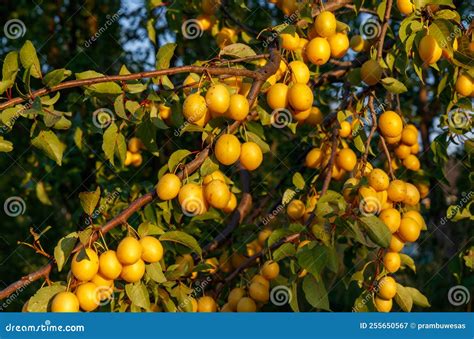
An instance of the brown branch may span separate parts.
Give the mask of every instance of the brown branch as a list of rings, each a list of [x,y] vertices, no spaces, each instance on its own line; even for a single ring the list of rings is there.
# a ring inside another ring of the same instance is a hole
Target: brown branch
[[[329,186],[331,180],[333,167],[334,166],[337,149],[338,141],[338,130],[339,129],[335,128],[333,129],[332,144],[331,153],[327,168],[327,170],[323,184],[321,191],[321,196],[325,194]]]
[[[385,15],[384,13],[383,23],[380,34],[379,33],[378,40],[377,59],[380,60],[382,56],[383,50],[384,40],[389,26],[389,22],[388,22],[390,18],[393,1],[394,0],[387,0],[386,4]]]
[[[387,159],[389,170],[390,175],[392,180],[396,179],[395,178],[394,172],[393,169],[391,157],[388,149],[384,138],[382,137],[380,138],[382,145],[383,149]]]
[[[372,126],[366,141],[365,148],[366,148],[362,158],[362,163],[361,170],[360,168],[361,173],[364,173],[365,168],[369,151],[371,141],[375,132],[377,128],[377,120],[374,106],[373,101],[374,103],[374,97],[372,92],[369,97],[368,104],[372,119]]]
[[[352,0],[335,0],[324,4],[324,11],[335,11],[347,5],[352,3]],[[312,10],[312,17],[314,17],[318,15],[323,9],[315,6]]]

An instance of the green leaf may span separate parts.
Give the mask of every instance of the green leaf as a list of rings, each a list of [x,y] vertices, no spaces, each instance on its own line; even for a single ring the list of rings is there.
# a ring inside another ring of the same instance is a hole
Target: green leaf
[[[43,79],[43,83],[48,87],[51,87],[56,85],[60,83],[72,74],[73,73],[69,70],[63,68],[61,69],[54,70],[46,74]]]
[[[139,225],[139,226],[137,231],[141,238],[142,237],[149,235],[160,235],[164,233],[164,232],[161,228],[154,224],[148,221],[145,221]]]
[[[290,243],[285,243],[273,252],[272,255],[274,261],[279,261],[287,257],[292,256],[296,253],[296,250],[294,245]]]
[[[190,151],[183,149],[181,149],[176,151],[169,157],[168,162],[168,168],[170,172],[174,172],[176,166],[191,153]]]
[[[408,267],[414,272],[416,273],[416,268],[414,260],[409,256],[405,254],[401,253],[399,253],[402,265],[404,265]]]
[[[17,74],[19,70],[18,56],[18,52],[14,51],[10,51],[6,56],[3,63],[2,70],[2,81],[11,80],[13,84]]]
[[[36,194],[39,200],[45,205],[52,205],[52,203],[48,196],[45,186],[43,181],[38,181],[36,185]]]
[[[418,289],[411,287],[405,287],[405,289],[411,297],[413,301],[413,305],[414,304],[421,307],[431,307],[431,306],[428,300]]]
[[[170,66],[170,62],[174,54],[175,49],[177,45],[176,43],[168,43],[164,45],[159,48],[156,58],[157,62],[156,63],[156,69],[159,70],[168,69]]]
[[[292,181],[293,185],[300,190],[304,189],[305,185],[305,181],[301,173],[297,172],[293,175]]]
[[[59,272],[62,270],[63,266],[67,260],[75,246],[78,239],[78,232],[73,232],[62,238],[58,242],[58,243],[54,249],[54,256]]]
[[[245,44],[240,43],[236,43],[224,47],[220,52],[219,55],[222,56],[229,56],[237,58],[243,58],[247,57],[254,56],[256,55],[255,51],[247,45]]]
[[[328,294],[324,285],[322,281],[317,281],[314,276],[310,275],[305,275],[302,285],[306,300],[315,308],[330,311],[329,301]]]
[[[14,81],[12,80],[3,80],[5,81],[0,81],[0,94],[2,94],[8,89],[14,86]]]
[[[49,307],[48,307],[50,302],[55,295],[66,290],[65,286],[57,284],[41,288],[34,294],[34,296],[29,299],[28,303],[27,312],[47,312]]]
[[[154,20],[154,18],[147,20],[147,26],[146,24],[148,35],[148,37],[153,44],[156,45],[156,31],[154,27],[155,18]]]
[[[120,133],[119,133],[117,125],[115,123],[111,123],[111,124],[106,130],[103,135],[103,139],[102,148],[107,159],[114,165],[114,157],[115,151],[120,140],[118,136],[122,134]],[[123,139],[123,134],[122,137]]]
[[[43,151],[47,156],[53,160],[60,166],[62,165],[62,159],[64,151],[66,147],[52,131],[41,131],[38,136],[34,138],[31,142],[33,146]]]
[[[392,234],[388,228],[378,217],[374,216],[370,216],[366,217],[361,217],[360,220],[361,224],[365,227],[370,238],[373,241],[378,245],[385,248],[389,247]]]
[[[101,192],[100,187],[96,187],[98,188],[94,191],[90,192],[83,192],[79,193],[79,197],[81,205],[85,213],[89,215],[90,216],[93,214],[94,210],[98,203],[100,198]]]
[[[13,143],[9,141],[5,140],[3,136],[0,136],[0,152],[11,152],[13,149]]]
[[[100,83],[83,86],[87,89],[93,92],[104,94],[121,94],[122,90],[120,86],[113,82],[104,82]],[[87,79],[104,77],[104,75],[94,71],[90,70],[80,73],[76,73],[76,79],[80,80],[83,79]]]
[[[161,266],[159,262],[158,262],[147,265],[146,266],[146,272],[149,277],[154,281],[158,283],[163,283],[167,281],[166,277],[163,273]]]
[[[406,312],[410,312],[412,308],[413,304],[413,301],[411,295],[409,291],[407,291],[405,287],[397,283],[397,292],[395,296],[395,300],[402,310]]]
[[[455,37],[454,32],[454,25],[449,21],[445,19],[438,19],[433,21],[429,27],[429,31],[430,35],[434,37],[441,48],[447,50],[450,55],[453,51],[453,45]]]
[[[208,157],[203,163],[200,168],[200,173],[201,177],[203,177],[210,174],[219,169],[219,165],[212,157]]]
[[[150,307],[150,300],[148,291],[146,287],[143,283],[140,282],[132,284],[128,284],[125,286],[125,290],[126,294],[133,304],[137,306],[148,310]]]
[[[22,65],[25,69],[29,69],[31,76],[37,78],[41,78],[41,69],[40,64],[35,48],[30,40],[27,40],[22,47],[20,51],[20,60]]]
[[[381,82],[384,87],[384,88],[393,93],[398,94],[403,93],[407,91],[407,88],[403,83],[396,79],[391,77],[387,77],[383,79],[382,78]]]
[[[179,243],[191,249],[195,252],[201,256],[202,256],[202,251],[198,243],[195,238],[188,234],[184,232],[178,231],[169,231],[171,232],[167,232],[160,236],[160,241],[170,241]]]
[[[266,153],[270,151],[270,148],[268,144],[264,141],[256,134],[252,132],[247,132],[246,134],[249,141],[255,142],[261,149],[262,151],[262,153]]]
[[[310,246],[308,245],[303,248],[297,255],[297,260],[299,265],[304,269],[305,269],[312,274],[317,276],[320,275],[323,269],[326,265],[328,260],[328,252],[326,246],[317,245],[311,248],[306,248]]]

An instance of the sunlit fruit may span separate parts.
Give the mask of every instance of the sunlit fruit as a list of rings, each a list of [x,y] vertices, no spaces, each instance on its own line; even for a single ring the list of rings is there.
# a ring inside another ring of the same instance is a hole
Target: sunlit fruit
[[[109,279],[106,278],[99,273],[98,273],[92,278],[91,282],[95,284],[97,287],[97,295],[100,301],[101,300],[105,300],[110,299],[113,293],[113,280]]]
[[[391,311],[393,303],[392,299],[386,300],[382,299],[378,297],[375,297],[374,300],[374,304],[377,310],[380,312],[386,313]]]
[[[192,89],[197,87],[199,82],[199,76],[195,74],[189,74],[185,79],[183,82],[182,87],[183,85],[183,92],[187,95],[189,95],[191,93]]]
[[[440,58],[442,54],[442,50],[434,37],[430,35],[425,35],[420,41],[418,48],[418,52],[421,59],[427,64],[433,64],[437,62]]]
[[[345,149],[340,150],[336,158],[336,162],[339,167],[342,168],[347,171],[352,171],[355,167],[357,162],[357,158],[356,154],[352,150],[348,148],[343,148]]]
[[[409,15],[414,11],[414,7],[413,3],[409,0],[397,0],[397,7],[401,14],[405,15]]]
[[[365,50],[367,46],[367,42],[365,41],[361,35],[353,35],[350,40],[349,45],[352,50],[356,52],[361,52]]]
[[[229,107],[230,103],[230,94],[228,90],[225,85],[221,84],[214,84],[207,92],[205,98],[206,103],[208,108],[213,112],[220,114],[224,114]]]
[[[216,42],[219,48],[223,48],[233,43],[233,42],[236,38],[236,34],[235,30],[227,27],[223,27],[217,34],[215,38],[216,38]]]
[[[369,184],[369,185],[377,191],[387,190],[389,186],[389,178],[387,174],[381,169],[375,168],[370,174],[368,178]]]
[[[411,146],[417,143],[417,139],[418,135],[417,131],[412,128],[404,128],[402,132],[402,134],[401,141],[405,144],[409,146]]]
[[[320,166],[323,158],[323,155],[321,149],[317,148],[313,148],[306,156],[305,161],[305,166],[307,167],[316,169]]]
[[[395,233],[399,228],[401,220],[401,216],[399,211],[397,209],[393,208],[389,208],[381,211],[379,217],[384,223],[387,226],[391,233]]]
[[[256,312],[257,308],[256,304],[254,300],[248,297],[244,297],[239,300],[239,301],[236,308],[237,312]]]
[[[268,289],[270,288],[270,284],[269,280],[268,280],[261,275],[259,273],[252,278],[251,282],[254,283],[256,282],[261,284],[267,288]]]
[[[163,119],[161,120],[165,120],[169,118],[170,118],[171,114],[171,108],[167,106],[164,104],[160,104],[158,108],[158,110],[159,116]]]
[[[304,84],[296,83],[291,86],[288,91],[288,101],[292,108],[296,110],[302,111],[311,108],[313,101],[313,94],[310,87]]]
[[[190,216],[203,215],[207,210],[207,202],[205,199],[204,194],[203,187],[197,184],[193,183],[189,183],[182,186],[178,195],[178,200],[183,211],[186,215]]]
[[[394,298],[396,294],[397,290],[397,285],[395,279],[389,276],[384,277],[378,281],[378,293],[377,293],[379,297],[386,300]]]
[[[268,261],[266,262],[265,262],[261,270],[261,274],[264,278],[268,280],[272,280],[276,278],[278,275],[280,270],[279,267],[278,263],[273,261]]]
[[[309,116],[311,111],[311,108],[308,108],[308,109],[301,111],[299,111],[293,110],[292,115],[293,113],[293,118],[297,121],[302,122],[306,120]]]
[[[140,281],[143,276],[144,276],[145,272],[145,264],[143,260],[139,258],[139,260],[132,264],[123,266],[122,271],[120,277],[124,280],[129,283],[134,283]]]
[[[136,262],[141,258],[142,252],[142,248],[139,242],[135,237],[127,236],[121,240],[117,248],[117,257],[120,262],[124,265],[128,265],[132,264]]]
[[[141,259],[148,263],[154,263],[159,261],[162,259],[164,250],[162,245],[160,241],[154,237],[150,236],[145,236],[140,239],[140,243],[142,247],[142,252]]]
[[[204,195],[208,203],[212,206],[219,209],[226,207],[228,203],[231,196],[231,193],[226,183],[219,180],[212,181],[207,185],[205,186],[204,191]]]
[[[426,198],[428,196],[430,189],[429,185],[428,185],[424,183],[418,183],[415,185],[418,190],[420,194],[421,199]]]
[[[310,113],[308,117],[304,122],[314,126],[317,125],[321,124],[323,121],[323,115],[319,108],[315,106],[311,107]]]
[[[141,154],[139,153],[132,153],[131,158],[131,164],[135,167],[137,167],[141,165],[143,161],[143,158]]]
[[[233,312],[236,310],[232,308],[229,304],[230,303],[227,303],[225,304],[221,307],[220,312]]]
[[[337,33],[327,38],[330,46],[331,52],[331,56],[335,58],[342,58],[346,53],[349,47],[349,40],[346,34],[344,33]]]
[[[79,302],[75,294],[71,292],[64,291],[57,294],[54,297],[51,304],[51,312],[79,312]]]
[[[210,29],[213,23],[212,24],[212,19],[210,15],[205,15],[205,14],[203,15],[198,15],[196,19],[198,24],[201,29],[201,30],[206,31]]]
[[[100,302],[99,291],[98,287],[92,282],[88,282],[78,286],[75,292],[77,299],[78,299],[80,308],[84,311],[89,312],[94,310],[98,307]]]
[[[301,200],[295,199],[290,202],[287,207],[287,213],[290,218],[294,220],[296,220],[300,218],[304,215],[305,211],[305,206],[303,202]]]
[[[361,68],[361,78],[367,85],[371,86],[376,84],[380,81],[382,74],[382,69],[378,62],[372,59],[370,59],[364,63]]]
[[[316,65],[322,65],[327,63],[330,58],[331,54],[331,49],[328,41],[324,38],[316,37],[309,42],[305,48],[305,52],[307,57],[310,62]]]
[[[98,272],[99,268],[99,259],[97,253],[91,248],[86,248],[85,250],[81,250],[75,254],[72,260],[71,267],[71,271],[75,278],[81,281],[88,281]]]
[[[394,202],[399,202],[403,201],[406,195],[406,185],[404,181],[400,180],[394,180],[390,182],[390,183],[387,191],[389,199]]]
[[[327,38],[332,36],[337,33],[336,32],[337,21],[333,13],[328,11],[321,11],[317,16],[314,22],[314,26],[319,36]]]
[[[252,299],[258,302],[262,302],[264,303],[268,301],[269,299],[269,289],[265,286],[260,283],[256,282],[255,282],[250,285],[249,290],[249,294]]]
[[[347,203],[348,202],[352,201],[353,199],[356,195],[359,183],[360,183],[360,179],[352,177],[354,178],[351,178],[347,179],[343,186],[343,196]]]
[[[458,76],[458,77],[455,84],[455,88],[457,92],[458,93],[462,96],[470,96],[473,90],[473,83],[471,79],[468,75],[462,74]]]
[[[258,168],[261,164],[263,160],[263,154],[260,146],[254,142],[246,142],[241,145],[241,150],[239,160],[241,165],[247,170],[252,171]]]
[[[351,124],[347,121],[342,121],[341,123],[340,121],[339,135],[340,137],[345,138],[351,135]]]
[[[100,255],[99,260],[99,270],[100,274],[109,279],[117,279],[120,274],[122,269],[122,265],[118,259],[115,251],[111,250],[107,250]]]
[[[300,39],[297,33],[290,34],[288,33],[282,33],[284,34],[280,34],[281,46],[284,49],[294,51],[298,49],[299,45],[299,39]]]
[[[156,191],[158,196],[161,200],[170,200],[175,198],[178,194],[181,187],[181,181],[178,176],[172,173],[165,173],[160,179],[156,187]]]
[[[411,218],[416,221],[420,228],[421,230],[425,224],[424,220],[422,216],[418,211],[414,210],[411,210],[406,212],[403,215],[403,217],[406,217]]]
[[[401,139],[401,134],[398,135],[394,137],[385,137],[385,142],[386,140],[387,144],[392,145],[397,144]]]
[[[381,114],[378,121],[379,129],[383,136],[388,137],[396,137],[401,136],[403,128],[402,120],[396,112],[388,110]]]
[[[234,211],[237,206],[237,198],[235,194],[231,192],[229,200],[227,204],[222,210],[226,213],[230,213]]]
[[[401,221],[400,226],[398,230],[398,233],[400,237],[403,241],[410,242],[414,242],[419,238],[421,229],[420,228],[419,224],[413,219],[409,217],[403,217]]]
[[[406,205],[413,206],[417,205],[419,202],[420,198],[420,194],[418,190],[414,185],[410,183],[406,183],[407,188],[407,192],[404,200],[403,201]]]
[[[246,294],[244,289],[237,287],[233,289],[232,289],[229,294],[227,300],[232,309],[236,309],[238,303]]]
[[[204,296],[198,299],[198,312],[216,312],[217,308],[217,305],[215,301],[212,297],[208,296]]]
[[[245,120],[249,113],[249,103],[246,97],[240,94],[234,94],[230,96],[230,100],[229,107],[226,113],[226,116],[234,120],[240,121]]]
[[[410,150],[412,154],[417,154],[419,152],[420,148],[418,143],[416,143],[410,147]]]
[[[310,76],[309,70],[305,63],[301,61],[297,60],[296,60],[289,63],[289,67],[292,73],[292,78],[291,78],[294,83],[300,83],[304,84],[308,83]]]
[[[272,230],[268,229],[263,229],[263,230],[259,232],[258,237],[258,241],[261,246],[265,246],[266,242],[266,241],[270,236],[272,234]]]
[[[198,93],[193,93],[188,96],[185,100],[183,104],[183,114],[186,120],[190,122],[195,122],[199,120],[205,116],[208,110],[206,103],[206,99]]]
[[[269,105],[273,110],[281,108],[285,108],[288,104],[288,86],[284,84],[280,83],[275,83],[277,84],[272,85],[267,92],[266,96],[268,105]]]
[[[411,154],[404,159],[403,160],[403,165],[408,169],[413,171],[417,171],[420,169],[421,165],[419,160],[415,155]]]
[[[411,153],[411,147],[404,144],[401,144],[395,148],[395,155],[400,159],[404,159],[410,155]]]
[[[231,165],[235,163],[239,159],[241,150],[241,146],[240,142],[236,136],[231,134],[224,134],[218,139],[215,145],[214,152],[217,159],[221,164],[226,165]]]
[[[383,260],[384,265],[388,272],[393,273],[395,273],[400,267],[401,263],[401,259],[399,253],[393,252],[387,252],[384,257]]]
[[[128,142],[128,150],[133,153],[138,153],[140,150],[142,146],[142,144],[139,138],[135,137],[132,137]]]
[[[393,234],[390,241],[389,250],[393,252],[401,252],[403,248],[405,243],[404,242],[398,235],[394,234]]]

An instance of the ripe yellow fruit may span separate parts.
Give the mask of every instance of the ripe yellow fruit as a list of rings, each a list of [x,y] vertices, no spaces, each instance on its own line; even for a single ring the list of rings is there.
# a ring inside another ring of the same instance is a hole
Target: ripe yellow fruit
[[[181,187],[181,181],[177,175],[171,173],[167,173],[161,177],[156,187],[156,191],[158,196],[161,200],[170,200],[175,198],[178,194]]]
[[[415,185],[418,190],[420,194],[421,199],[422,199],[428,196],[430,189],[429,185],[422,183],[418,183]]]
[[[230,213],[234,211],[237,206],[237,198],[235,194],[231,192],[230,197],[230,198],[227,204],[222,210],[226,213]]]
[[[387,252],[384,257],[383,260],[384,265],[388,272],[393,273],[395,273],[400,267],[401,263],[401,259],[399,253],[393,252]]]
[[[169,118],[170,118],[171,114],[171,108],[167,106],[164,104],[160,104],[158,108],[158,110],[159,116],[163,119],[161,120],[165,120]]]
[[[246,294],[244,289],[237,287],[233,289],[232,289],[229,294],[227,300],[232,309],[236,309],[238,303]]]
[[[395,137],[385,137],[385,139],[387,143],[387,144],[392,145],[397,144],[401,139],[401,134]]]
[[[136,137],[132,137],[128,142],[128,150],[133,153],[138,153],[142,147],[142,143],[140,139]]]
[[[292,34],[284,33],[280,35],[281,47],[284,49],[294,51],[298,49],[299,45],[299,41],[300,39],[298,34],[296,33]]]
[[[204,191],[204,195],[208,203],[212,206],[219,209],[226,207],[231,197],[231,193],[226,183],[219,180],[212,181],[207,185],[205,186]]]
[[[203,185],[207,185],[208,184],[212,181],[214,180],[218,180],[223,182],[227,182],[226,181],[224,174],[221,171],[217,170],[210,174],[206,175],[203,180]]]
[[[217,310],[217,305],[215,301],[212,297],[208,296],[204,296],[198,299],[198,312],[205,312],[207,313],[212,312],[216,312]]]
[[[256,304],[253,299],[252,299],[248,297],[244,297],[239,300],[239,301],[236,308],[237,312],[256,312],[257,308]]]
[[[384,277],[378,281],[378,293],[377,293],[379,297],[386,300],[394,298],[396,294],[397,290],[397,285],[395,279],[389,276]]]
[[[415,155],[411,154],[404,159],[403,160],[403,165],[408,169],[413,171],[417,171],[420,169],[421,165],[418,158]]]
[[[124,280],[129,283],[134,283],[140,281],[143,276],[144,276],[145,272],[145,264],[143,260],[139,259],[138,261],[133,264],[123,266],[122,271],[120,277]]]
[[[79,312],[79,302],[75,294],[71,292],[64,291],[57,294],[54,297],[51,304],[51,312]]]
[[[399,202],[403,201],[406,195],[406,185],[404,181],[400,180],[394,180],[390,182],[390,183],[387,191],[389,199],[394,202]]]
[[[265,278],[262,275],[258,274],[252,278],[251,283],[259,283],[266,287],[268,290],[270,287],[270,282]]]
[[[111,279],[117,279],[120,275],[122,269],[122,265],[118,259],[115,251],[111,250],[107,250],[107,251],[102,253],[99,258],[99,273],[106,278]]]
[[[323,159],[323,155],[321,149],[317,148],[313,148],[306,156],[305,161],[305,166],[307,167],[316,169],[320,166]]]
[[[436,63],[440,58],[442,54],[442,50],[438,44],[435,38],[429,35],[425,35],[421,40],[418,47],[418,52],[421,59],[425,63],[430,65]]]
[[[230,100],[229,107],[226,113],[226,117],[233,119],[233,120],[242,121],[246,119],[249,113],[249,103],[247,99],[244,95],[238,94],[234,94],[230,96]]]
[[[184,88],[183,87],[183,92],[187,95],[189,95],[191,92],[193,88],[197,88],[198,86],[199,80],[199,76],[196,74],[189,74],[185,79],[182,84]]]
[[[348,148],[343,148],[345,149],[340,150],[336,158],[336,164],[341,168],[347,171],[352,171],[355,167],[357,163],[357,157],[355,153],[355,152]]]
[[[328,41],[325,38],[317,37],[310,41],[307,45],[305,49],[306,56],[310,62],[316,65],[322,65],[327,63],[330,58],[331,54],[331,49]]]
[[[130,236],[126,236],[128,237],[123,238],[119,244],[117,248],[117,259],[124,265],[128,265],[133,264],[138,261],[141,257],[142,253],[142,248],[139,241],[135,238]]]
[[[98,272],[99,268],[99,259],[97,254],[94,250],[90,248],[86,248],[85,250],[82,250],[75,254],[72,260],[71,267],[71,271],[75,278],[81,281],[88,281],[92,279],[94,275]]]
[[[201,14],[196,17],[197,22],[200,27],[202,31],[206,31],[210,29],[213,24],[213,21],[210,15],[203,15]]]
[[[273,261],[266,261],[263,266],[261,270],[261,274],[264,278],[268,280],[272,280],[276,278],[278,275],[280,270],[279,267],[278,263]]]
[[[337,33],[328,38],[328,41],[330,46],[331,52],[331,56],[335,58],[342,58],[346,53],[349,47],[349,40],[346,34],[344,33]]]
[[[404,128],[402,132],[402,134],[401,141],[405,144],[409,146],[411,146],[417,143],[418,134],[417,131],[412,128]]]
[[[294,220],[300,219],[304,214],[305,212],[305,206],[303,202],[301,200],[295,199],[290,202],[287,207],[287,213],[290,218]]]
[[[241,145],[241,150],[239,159],[242,166],[247,170],[252,171],[258,168],[261,164],[263,160],[263,154],[261,148],[254,142],[246,142]]]
[[[410,155],[411,153],[411,147],[404,144],[400,144],[395,150],[395,155],[400,159],[404,159]]]
[[[459,75],[456,81],[455,86],[456,91],[462,96],[470,96],[473,90],[473,83],[471,79],[468,75],[462,74],[460,75]]]
[[[95,284],[91,282],[87,282],[78,286],[75,292],[77,299],[78,299],[80,308],[84,311],[89,312],[94,310],[98,307],[100,303],[99,288]]]
[[[272,234],[272,230],[268,229],[263,229],[263,230],[259,232],[258,237],[258,242],[262,247],[266,245],[266,241],[270,236]]]
[[[387,190],[389,186],[389,178],[387,174],[382,169],[376,168],[370,174],[368,178],[369,184],[369,185],[377,191],[380,191]]]
[[[398,234],[403,241],[408,242],[414,242],[419,238],[421,229],[418,223],[413,219],[409,217],[403,217],[401,221],[400,226],[398,232]]]
[[[100,301],[101,300],[105,300],[111,298],[113,291],[113,280],[109,279],[106,278],[99,273],[98,273],[92,278],[91,282],[95,284],[97,287],[97,295]]]
[[[255,282],[250,285],[249,290],[249,294],[252,299],[258,302],[266,303],[269,299],[269,289],[260,283],[256,282]]]
[[[341,123],[340,121],[339,135],[340,137],[345,138],[351,135],[352,129],[351,124],[347,121],[342,121]]]
[[[319,36],[327,38],[332,36],[337,33],[336,32],[336,28],[337,24],[336,19],[333,13],[328,11],[322,11],[322,12],[318,14],[314,22],[314,26]]]
[[[197,122],[207,114],[208,110],[206,103],[206,99],[198,93],[193,93],[188,96],[185,100],[183,104],[183,114],[185,118],[188,122]]]
[[[154,237],[150,236],[145,236],[139,240],[142,247],[142,252],[141,259],[146,262],[150,263],[154,263],[159,261],[162,259],[164,250],[162,245],[160,241]]]
[[[380,312],[386,313],[391,311],[393,304],[393,303],[392,299],[386,300],[382,299],[378,297],[375,297],[374,300],[374,304],[377,310]]]
[[[363,37],[359,35],[353,35],[350,40],[349,45],[352,50],[356,52],[361,52],[365,50],[367,46],[367,42],[363,39]]]
[[[372,59],[370,59],[364,63],[361,68],[361,78],[367,85],[371,86],[376,84],[380,81],[382,74],[382,69],[378,62]]]
[[[425,224],[425,222],[422,216],[418,211],[414,210],[411,210],[406,212],[403,215],[403,217],[406,217],[411,218],[417,222],[421,230]]]
[[[194,183],[188,183],[183,186],[180,190],[178,196],[178,200],[183,211],[190,216],[200,215],[204,214],[207,210],[208,206],[206,200],[204,196],[204,192],[203,187]]]
[[[396,233],[399,228],[401,221],[401,217],[400,212],[396,209],[392,208],[389,208],[382,210],[379,216],[379,217],[384,223],[387,226],[391,233]]]
[[[216,36],[216,42],[219,47],[221,49],[228,45],[232,44],[236,39],[236,34],[235,30],[225,27],[223,27]]]
[[[236,310],[230,306],[229,303],[227,303],[225,304],[221,307],[220,312],[233,312]]]
[[[354,197],[355,198],[359,183],[360,183],[360,179],[354,178],[351,178],[347,179],[343,186],[343,195],[346,202],[352,201]]]
[[[127,150],[126,153],[126,157],[124,161],[124,165],[127,166],[131,165],[132,164],[133,154],[133,153]]]
[[[405,199],[403,201],[404,204],[411,206],[413,206],[417,205],[420,199],[420,194],[418,190],[414,185],[410,183],[406,183],[407,189],[407,191]]]
[[[131,163],[134,167],[138,167],[142,164],[143,160],[142,155],[138,153],[132,153],[131,158]]]
[[[228,109],[230,105],[230,94],[228,90],[225,85],[221,84],[216,84],[211,87],[207,92],[205,98],[206,103],[208,108],[213,112],[219,114],[224,114]]]
[[[214,152],[217,159],[221,164],[226,165],[231,165],[235,163],[239,159],[241,151],[241,146],[240,142],[236,136],[231,134],[224,134],[218,139],[215,145]]]
[[[389,250],[393,252],[401,252],[401,251],[403,248],[405,243],[400,238],[400,237],[395,234],[393,234],[390,241]]]
[[[323,115],[319,108],[314,106],[313,106],[310,111],[310,113],[308,117],[305,121],[307,123],[314,126],[317,125],[321,124],[323,121]]]
[[[296,60],[289,63],[289,67],[292,73],[292,77],[291,78],[294,83],[300,83],[305,84],[309,82],[310,76],[309,69],[305,63],[301,61],[297,60]]]
[[[401,14],[405,15],[409,15],[413,12],[415,7],[413,3],[409,0],[397,0],[397,7]]]
[[[309,108],[309,109],[301,111],[297,111],[295,110],[292,112],[293,116],[294,117],[296,121],[301,122],[305,121],[309,116],[311,111],[311,108]]]
[[[303,111],[311,108],[313,103],[313,95],[312,91],[310,87],[304,84],[296,83],[291,86],[288,91],[288,101],[292,108],[299,111]]]
[[[416,143],[410,147],[410,150],[412,154],[417,154],[419,151],[420,150],[419,145],[420,144]]]
[[[403,129],[403,125],[402,120],[396,112],[392,111],[385,111],[379,118],[378,124],[380,131],[384,137],[396,137],[401,136]]]
[[[287,107],[288,103],[288,86],[282,83],[277,83],[273,85],[272,85],[267,92],[266,96],[268,105],[274,110],[276,109],[283,108]]]

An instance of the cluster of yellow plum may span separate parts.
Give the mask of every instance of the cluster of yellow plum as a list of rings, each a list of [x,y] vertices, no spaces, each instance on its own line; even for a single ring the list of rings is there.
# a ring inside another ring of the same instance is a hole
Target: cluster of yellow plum
[[[379,312],[388,312],[392,309],[393,303],[393,299],[397,292],[397,286],[396,282],[394,278],[390,276],[385,276],[378,280],[376,287],[377,294],[374,299],[374,304],[376,308]]]
[[[150,236],[145,236],[138,240],[135,237],[127,236],[120,241],[116,251],[112,250],[107,250],[99,255],[93,248],[85,248],[74,255],[71,265],[71,271],[72,275],[79,283],[74,292],[68,291],[61,292],[55,295],[52,301],[51,308],[51,312],[78,312],[80,309],[87,312],[93,311],[98,308],[104,300],[108,300],[113,297],[114,289],[114,282],[119,279],[129,283],[134,283],[140,281],[145,273],[145,263],[154,263],[161,260],[164,252],[163,247],[160,241],[154,237]]]
[[[141,153],[140,153],[143,148],[143,144],[139,138],[135,137],[133,137],[128,141],[127,148],[126,157],[124,163],[125,166],[129,166],[131,165],[135,167],[139,167],[142,164],[143,160]]]
[[[455,89],[458,94],[465,97],[474,97],[474,82],[472,78],[467,73],[463,73],[459,75],[458,76],[455,85]]]

